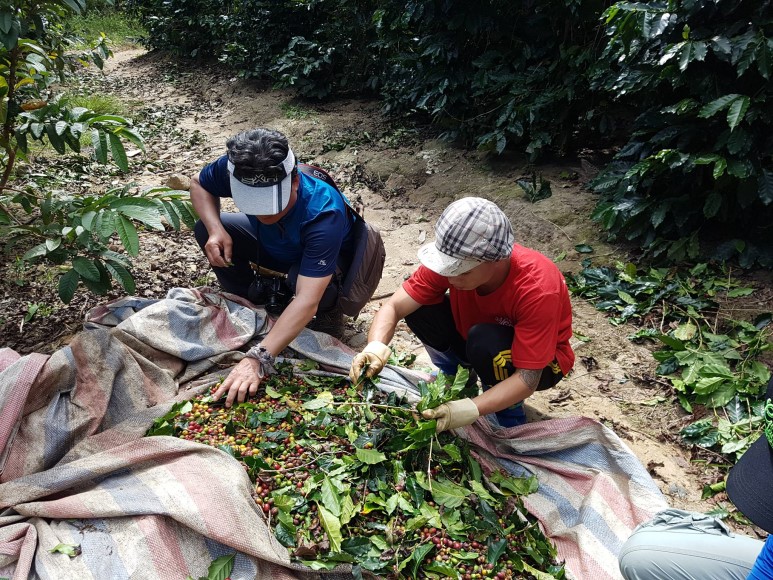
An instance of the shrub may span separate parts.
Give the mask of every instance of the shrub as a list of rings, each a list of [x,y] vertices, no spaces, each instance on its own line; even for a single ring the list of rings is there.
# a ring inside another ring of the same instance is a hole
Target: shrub
[[[773,64],[773,12],[770,1],[718,0],[709,3],[692,0],[679,2],[618,3],[605,12],[609,40],[603,56],[609,68],[594,79],[594,88],[629,106],[637,104],[642,112],[635,121],[631,138],[592,185],[603,196],[593,215],[612,236],[638,242],[654,256],[664,254],[675,260],[698,255],[699,239],[741,238],[720,247],[720,258],[738,250],[743,266],[756,262],[773,267],[773,246],[769,244],[773,219],[773,121],[771,71]]]
[[[82,13],[86,0],[46,0],[42,2],[22,0],[13,7],[0,7],[0,96],[8,105],[0,108],[0,234],[6,254],[16,257],[23,252],[22,260],[45,260],[64,267],[59,282],[59,295],[63,301],[70,302],[80,282],[96,293],[107,293],[114,278],[129,292],[134,286],[127,259],[109,249],[109,239],[115,234],[130,255],[137,255],[139,243],[134,221],[156,228],[163,228],[162,219],[178,229],[181,221],[192,225],[194,220],[189,202],[180,198],[180,194],[156,191],[140,195],[128,195],[128,188],[90,197],[78,197],[59,192],[37,191],[33,186],[10,186],[16,159],[28,156],[30,140],[49,143],[60,155],[69,150],[80,153],[82,135],[90,134],[95,160],[107,164],[109,157],[123,171],[130,170],[123,139],[142,149],[143,141],[128,119],[118,115],[101,113],[82,107],[54,92],[54,83],[62,80],[73,67],[92,62],[100,67],[111,54],[104,34],[85,54],[67,52],[74,40],[61,23],[73,12]]]

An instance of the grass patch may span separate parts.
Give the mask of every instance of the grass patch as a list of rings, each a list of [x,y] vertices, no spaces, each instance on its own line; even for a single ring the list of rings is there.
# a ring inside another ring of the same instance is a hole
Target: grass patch
[[[64,95],[63,99],[73,107],[83,107],[91,110],[98,114],[110,114],[115,115],[126,116],[130,113],[125,103],[115,96],[107,94],[78,94]]]
[[[139,39],[146,34],[138,19],[130,15],[111,10],[89,11],[84,14],[72,16],[66,23],[67,28],[83,40],[83,45],[77,48],[83,48],[99,38],[100,33],[104,33],[110,40],[113,47],[130,47],[139,45]]]
[[[313,109],[309,108],[292,101],[282,102],[280,106],[282,112],[286,118],[295,120],[306,119],[314,116],[318,113]]]

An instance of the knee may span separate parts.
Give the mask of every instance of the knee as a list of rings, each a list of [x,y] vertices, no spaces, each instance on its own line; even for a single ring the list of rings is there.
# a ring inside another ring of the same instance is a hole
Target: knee
[[[469,328],[466,347],[467,360],[477,367],[478,363],[484,364],[488,361],[490,361],[500,353],[505,350],[509,351],[512,347],[513,333],[513,328],[493,323],[480,323]]]

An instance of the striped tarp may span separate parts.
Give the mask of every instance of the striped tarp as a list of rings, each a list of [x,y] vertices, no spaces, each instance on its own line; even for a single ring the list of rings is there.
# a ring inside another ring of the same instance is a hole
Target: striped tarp
[[[488,470],[500,465],[515,475],[536,475],[539,482],[539,491],[524,498],[524,504],[528,511],[538,518],[546,534],[556,546],[559,556],[566,561],[568,571],[578,579],[606,580],[620,578],[617,562],[617,554],[635,526],[667,507],[665,499],[641,463],[614,432],[595,420],[583,417],[542,421],[508,429],[495,429],[483,419],[459,432],[473,444],[474,454]]]
[[[54,355],[22,355],[0,348],[0,576],[22,579],[165,579],[203,576],[212,560],[224,554],[238,554],[232,578],[314,578],[322,574],[291,564],[286,550],[273,538],[262,511],[255,507],[247,474],[237,461],[217,449],[168,437],[142,437],[154,420],[167,412],[173,403],[203,393],[244,356],[240,351],[269,327],[264,313],[237,298],[204,289],[172,289],[165,300],[121,299],[89,312],[85,329]],[[536,422],[511,432],[493,431],[483,420],[465,431],[485,464],[497,462],[514,471],[524,464],[539,474],[541,490],[528,498],[528,509],[538,517],[576,578],[617,578],[615,554],[631,529],[663,506],[663,501],[643,467],[612,432],[590,419]],[[300,355],[320,362],[322,371],[347,375],[352,351],[328,336],[305,330],[290,346]],[[383,373],[382,386],[415,397],[418,374],[391,368]],[[80,546],[81,554],[73,558],[49,551],[60,543]],[[343,570],[325,576],[351,577]]]

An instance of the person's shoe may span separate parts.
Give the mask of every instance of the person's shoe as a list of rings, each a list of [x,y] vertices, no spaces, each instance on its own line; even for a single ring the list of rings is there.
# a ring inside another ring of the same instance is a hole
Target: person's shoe
[[[314,319],[308,324],[308,328],[315,331],[328,334],[338,339],[342,339],[345,329],[344,316],[340,308],[336,307],[325,311],[318,312]]]

